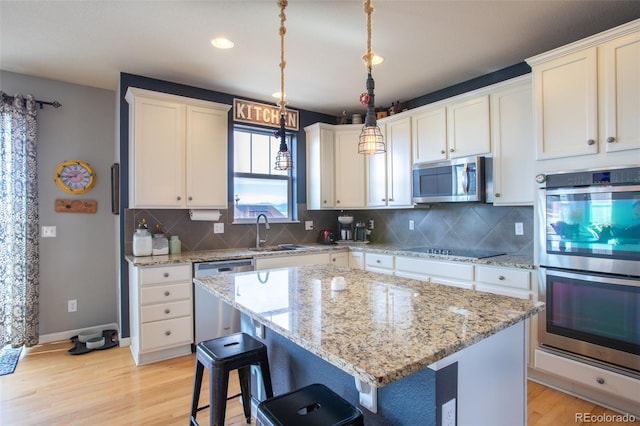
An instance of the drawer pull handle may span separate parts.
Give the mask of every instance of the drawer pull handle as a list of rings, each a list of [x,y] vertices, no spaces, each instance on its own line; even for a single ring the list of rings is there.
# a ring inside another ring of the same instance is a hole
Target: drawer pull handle
[[[597,383],[602,385],[602,384],[606,383],[605,382],[604,378],[600,377],[596,377],[598,378],[596,379]]]
[[[165,291],[164,294],[165,296],[169,296],[170,294],[170,292],[169,291]]]
[[[498,279],[502,281],[503,280],[505,280],[505,277],[503,275],[499,275]]]
[[[172,335],[171,334],[171,332],[172,331],[169,330],[165,331],[165,335],[168,336]]]
[[[169,314],[171,312],[170,309],[165,309],[164,313],[165,311],[165,314]]]
[[[169,273],[167,272],[166,272],[162,275],[166,278],[170,277],[169,276]]]

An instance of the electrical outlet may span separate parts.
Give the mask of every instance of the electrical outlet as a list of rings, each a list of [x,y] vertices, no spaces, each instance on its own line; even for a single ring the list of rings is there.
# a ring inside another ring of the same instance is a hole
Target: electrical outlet
[[[44,238],[56,237],[56,226],[42,226],[41,236]]]
[[[515,225],[515,235],[524,235],[523,224],[522,222],[516,222]]]
[[[76,312],[77,310],[77,300],[75,299],[70,299],[72,300],[68,300],[68,312]]]
[[[370,230],[374,229],[374,220],[370,219],[372,220],[369,220],[369,229],[372,229]]]
[[[453,398],[442,405],[442,409],[441,426],[456,426],[456,398]]]
[[[214,223],[213,230],[214,234],[220,234],[224,233],[224,223]]]
[[[414,220],[410,219],[409,222],[409,230],[414,230],[415,228],[415,224]]]
[[[314,226],[313,221],[305,221],[305,230],[309,231],[314,229]]]

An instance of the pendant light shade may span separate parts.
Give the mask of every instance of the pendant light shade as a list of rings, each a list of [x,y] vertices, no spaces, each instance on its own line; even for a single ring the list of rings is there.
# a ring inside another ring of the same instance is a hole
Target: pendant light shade
[[[365,121],[363,128],[359,137],[358,149],[358,153],[363,154],[376,154],[386,152],[386,147],[384,143],[384,139],[380,129],[377,124],[375,109],[375,97],[374,92],[375,84],[371,73],[372,65],[372,60],[374,56],[371,48],[372,22],[371,16],[374,10],[370,0],[363,0],[364,11],[367,16],[367,52],[363,57],[367,67],[367,77],[366,84],[367,92],[363,93],[360,98],[362,104],[367,106]]]

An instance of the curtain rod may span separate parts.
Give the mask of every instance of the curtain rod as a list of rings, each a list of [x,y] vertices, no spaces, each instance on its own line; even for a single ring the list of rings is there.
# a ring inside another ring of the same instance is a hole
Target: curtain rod
[[[34,99],[34,102],[38,104],[40,108],[40,109],[44,109],[44,105],[50,105],[54,107],[54,108],[58,108],[62,106],[58,101],[53,101],[51,102]],[[13,96],[11,96],[4,94],[1,96],[8,99],[13,100],[16,98]]]

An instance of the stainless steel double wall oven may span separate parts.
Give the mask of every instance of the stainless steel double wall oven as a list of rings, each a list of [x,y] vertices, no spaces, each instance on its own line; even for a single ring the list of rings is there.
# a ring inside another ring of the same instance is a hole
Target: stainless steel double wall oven
[[[605,170],[596,170],[537,176],[540,184],[536,216],[538,222],[539,298],[547,304],[545,313],[540,316],[540,343],[545,346],[561,350],[594,362],[629,371],[634,375],[640,374],[640,167]]]

